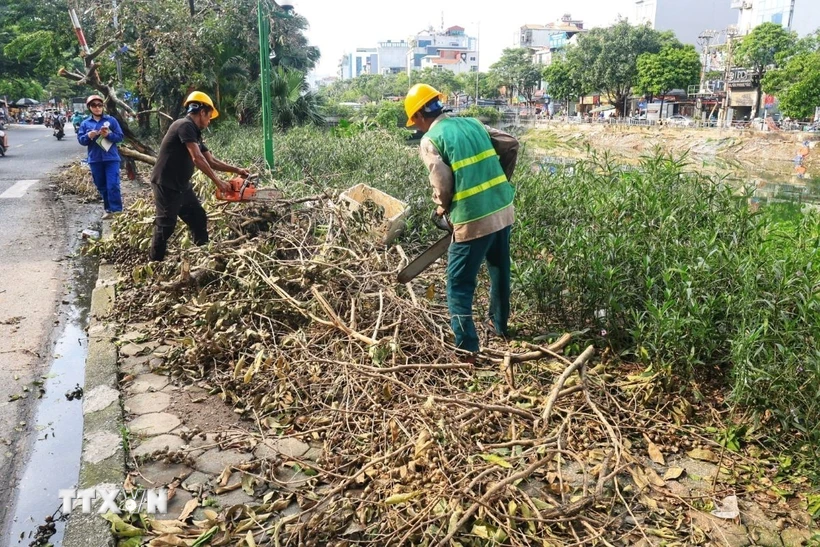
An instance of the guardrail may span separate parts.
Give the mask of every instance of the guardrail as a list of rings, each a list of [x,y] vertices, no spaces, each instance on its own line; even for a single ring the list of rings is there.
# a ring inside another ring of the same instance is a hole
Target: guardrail
[[[687,122],[663,120],[659,121],[628,118],[580,118],[573,116],[522,115],[517,113],[505,113],[500,120],[500,125],[525,126],[545,125],[553,123],[588,124],[629,126],[683,128],[696,129],[749,129],[761,131],[771,130],[766,122],[758,119],[750,121],[744,120],[733,120],[728,127],[722,125],[716,120],[710,120],[706,121],[694,120]],[[820,132],[820,124],[803,122],[787,122],[781,124],[777,130],[787,132]]]

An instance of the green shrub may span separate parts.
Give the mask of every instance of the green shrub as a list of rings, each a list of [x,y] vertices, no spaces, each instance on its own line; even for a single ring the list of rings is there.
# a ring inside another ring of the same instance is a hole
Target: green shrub
[[[459,116],[468,117],[474,117],[479,118],[489,124],[496,124],[501,118],[501,113],[497,108],[472,105],[465,109],[461,110],[458,114]]]
[[[574,168],[538,173],[523,169],[516,181],[517,224],[514,230],[514,276],[520,297],[515,309],[529,309],[540,316],[546,329],[587,329],[596,339],[665,373],[665,379],[721,375],[721,370],[731,370],[734,399],[778,419],[796,446],[816,446],[820,439],[820,314],[818,256],[820,217],[815,213],[789,217],[778,207],[753,214],[746,198],[720,182],[686,170],[684,163],[660,157],[643,160],[636,170],[625,170],[604,160],[576,164]]]
[[[628,170],[604,158],[544,172],[522,157],[515,176],[517,221],[513,231],[515,317],[546,331],[584,330],[601,345],[608,345],[628,359],[639,359],[669,380],[717,375],[733,388],[733,399],[778,420],[782,438],[796,448],[811,447],[806,456],[817,458],[820,444],[820,268],[820,216],[786,207],[763,207],[762,212],[752,212],[746,198],[721,182],[688,170],[684,162],[655,156]],[[290,195],[307,195],[328,187],[342,189],[364,182],[409,203],[411,215],[404,241],[426,245],[439,235],[427,218],[432,207],[427,173],[415,149],[399,136],[387,130],[363,130],[342,135],[305,126],[276,137],[276,167],[273,175]],[[235,128],[208,140],[216,155],[241,164],[261,158],[261,132]]]

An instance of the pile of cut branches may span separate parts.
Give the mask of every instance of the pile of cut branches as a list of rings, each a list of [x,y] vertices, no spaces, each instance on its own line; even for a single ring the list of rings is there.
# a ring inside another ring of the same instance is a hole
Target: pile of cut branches
[[[180,260],[146,265],[152,210],[140,199],[114,223],[114,237],[100,251],[134,282],[118,293],[118,315],[123,322],[151,322],[156,338],[173,347],[164,361],[168,373],[182,381],[205,385],[259,427],[248,443],[286,436],[323,446],[318,463],[286,458],[243,471],[243,484],[263,500],[259,507],[207,512],[208,520],[154,527],[157,536],[173,529],[179,538],[194,539],[207,532],[213,545],[275,542],[285,545],[444,545],[455,544],[564,545],[618,534],[613,508],[623,496],[614,479],[632,460],[624,447],[617,421],[623,416],[598,371],[585,366],[595,351],[590,347],[574,360],[561,354],[571,336],[546,341],[550,346],[527,344],[489,348],[477,365],[465,363],[451,344],[446,306],[436,298],[434,287],[444,279],[440,267],[413,285],[395,285],[395,274],[408,260],[400,246],[384,247],[372,230],[375,220],[366,213],[352,215],[328,194],[277,203],[269,208],[207,203],[213,241],[207,249],[186,246],[184,231],[172,246],[173,255],[181,245]],[[282,481],[283,465],[299,471],[299,481]],[[296,502],[299,511],[283,517],[281,511]]]

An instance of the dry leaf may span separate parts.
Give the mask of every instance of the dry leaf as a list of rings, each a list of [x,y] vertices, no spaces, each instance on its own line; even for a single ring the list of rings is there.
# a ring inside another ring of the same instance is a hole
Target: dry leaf
[[[184,529],[183,528],[184,524],[177,520],[150,520],[150,527],[152,530],[164,535],[167,534],[178,534],[183,533]],[[195,499],[190,501],[196,501]]]
[[[649,483],[657,487],[664,487],[665,483],[663,479],[651,468],[644,468],[644,475]]]
[[[247,542],[248,547],[256,547],[256,544],[253,535],[253,531],[249,530],[246,535],[245,538],[246,544]]]
[[[675,480],[681,477],[685,471],[683,468],[677,467],[669,467],[662,478],[665,480]]]
[[[426,452],[433,442],[429,433],[426,429],[422,429],[419,434],[418,438],[415,444],[414,453],[414,459],[418,460],[423,458]]]
[[[641,491],[647,488],[649,484],[649,482],[644,473],[642,469],[638,467],[633,467],[630,471],[632,477],[639,491]]]
[[[226,486],[230,478],[232,471],[230,466],[226,466],[223,470],[219,477],[218,477],[216,482],[221,486]]]
[[[711,512],[712,515],[719,518],[729,520],[734,520],[740,516],[737,497],[734,495],[725,497],[719,504],[717,508]]]
[[[430,284],[427,288],[425,292],[425,296],[427,300],[431,300],[434,298],[435,294],[435,284]]]
[[[150,541],[149,547],[188,547],[193,544],[193,540],[187,541],[182,539],[175,535],[170,534],[157,537]]]
[[[195,498],[188,501],[183,508],[178,518],[179,521],[185,521],[199,505],[199,501]]]
[[[688,456],[694,459],[702,461],[713,462],[717,462],[718,458],[715,453],[708,449],[695,448],[686,453]]]
[[[653,442],[649,441],[648,443],[647,450],[651,461],[660,465],[666,465],[664,456],[658,447]]]

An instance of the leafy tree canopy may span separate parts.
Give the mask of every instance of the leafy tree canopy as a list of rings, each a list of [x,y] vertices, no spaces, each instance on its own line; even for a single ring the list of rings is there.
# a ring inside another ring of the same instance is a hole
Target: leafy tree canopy
[[[741,39],[735,50],[736,65],[745,65],[749,68],[757,69],[762,76],[768,66],[776,64],[776,60],[784,54],[788,55],[796,45],[797,39],[797,33],[784,29],[781,25],[774,23],[764,23],[753,28],[751,32]]]
[[[780,110],[789,117],[799,119],[807,119],[813,117],[816,106],[820,106],[820,32],[797,42],[792,50],[792,55],[781,53],[778,57],[779,67],[768,71],[762,79],[761,86],[766,93],[778,96]]]
[[[581,83],[579,80],[580,70],[573,66],[572,61],[566,58],[558,58],[542,70],[542,77],[547,85],[547,91],[550,97],[557,101],[562,102],[578,98],[581,94]]]
[[[508,48],[503,51],[500,59],[490,67],[490,74],[495,80],[499,87],[503,86],[507,88],[507,93],[510,97],[513,92],[523,95],[530,101],[541,79],[541,73],[537,66],[533,64],[531,51],[526,48]]]
[[[637,66],[638,72],[636,89],[641,93],[662,96],[674,89],[681,89],[686,90],[688,86],[698,82],[701,68],[701,63],[698,54],[693,46],[689,45],[678,47],[666,45],[657,53],[644,53],[638,57]]]
[[[664,45],[681,47],[680,43],[671,32],[660,32],[645,26],[632,26],[625,19],[612,26],[593,29],[579,37],[577,47],[569,48],[567,52],[567,58],[571,63],[583,93],[603,92],[616,107],[621,112],[624,102],[637,82],[638,75],[637,58],[646,53],[658,53]]]

